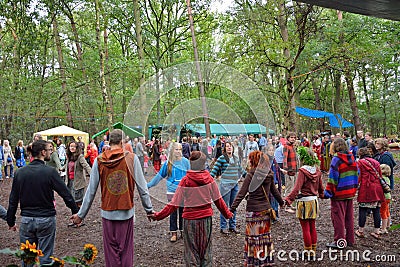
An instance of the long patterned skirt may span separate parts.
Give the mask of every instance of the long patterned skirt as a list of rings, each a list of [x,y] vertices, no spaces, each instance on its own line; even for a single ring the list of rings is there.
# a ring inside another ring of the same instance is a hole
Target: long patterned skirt
[[[211,235],[212,231],[212,216],[194,220],[183,219],[184,250],[184,256],[185,266],[198,266],[205,267],[212,266],[212,239]]]
[[[270,218],[269,211],[263,211],[259,212],[246,212],[246,234],[244,252],[244,267],[255,267],[272,266],[274,261],[272,253],[273,249],[273,245],[270,232],[270,228],[271,222]]]

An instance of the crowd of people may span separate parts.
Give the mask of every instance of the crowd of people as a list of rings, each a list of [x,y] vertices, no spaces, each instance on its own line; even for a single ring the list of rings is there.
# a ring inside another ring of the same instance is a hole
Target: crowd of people
[[[315,257],[318,242],[316,226],[319,210],[319,199],[330,199],[333,241],[325,245],[332,248],[340,248],[336,241],[344,239],[349,247],[355,244],[355,237],[364,238],[367,213],[373,213],[374,231],[369,234],[378,240],[387,233],[390,222],[390,193],[381,183],[387,183],[392,191],[394,187],[393,170],[396,163],[388,147],[388,140],[384,138],[373,139],[371,134],[360,131],[352,138],[348,132],[334,135],[326,134],[313,135],[310,142],[306,134],[287,133],[285,137],[281,135],[268,138],[262,135],[216,136],[209,138],[184,136],[181,141],[137,138],[131,139],[120,130],[113,130],[97,145],[93,139],[86,147],[81,138],[65,143],[60,137],[46,142],[39,136],[35,136],[33,142],[26,147],[20,139],[13,150],[6,139],[0,147],[0,164],[4,165],[4,179],[13,179],[8,209],[0,206],[0,218],[6,220],[11,230],[16,230],[16,215],[18,203],[21,211],[20,241],[36,242],[45,255],[40,260],[42,265],[51,263],[56,231],[55,220],[56,209],[53,190],[58,193],[72,212],[70,227],[82,227],[100,184],[104,255],[106,266],[133,266],[134,191],[136,187],[149,220],[161,220],[169,216],[170,242],[177,242],[181,236],[184,242],[184,261],[187,266],[212,266],[212,238],[211,231],[213,210],[210,205],[214,203],[220,212],[219,228],[222,235],[239,234],[236,217],[239,204],[246,199],[245,217],[244,266],[268,266],[274,262],[271,227],[279,218],[281,209],[294,214],[299,221],[303,235],[304,251]],[[153,210],[149,189],[156,186],[162,179],[166,179],[166,197],[168,203],[159,213]],[[353,201],[356,196],[359,209],[357,230],[354,229]],[[323,179],[324,172],[328,176],[325,185]],[[14,163],[18,170],[14,173]]]

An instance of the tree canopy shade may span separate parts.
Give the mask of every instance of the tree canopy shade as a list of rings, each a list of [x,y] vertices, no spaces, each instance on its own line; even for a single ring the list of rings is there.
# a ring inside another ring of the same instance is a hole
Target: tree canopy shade
[[[296,0],[296,1],[328,8],[336,9],[353,13],[376,17],[393,20],[400,21],[400,1],[396,0],[354,0],[350,1],[346,0],[300,0]]]
[[[210,124],[211,135],[215,135],[213,134],[219,135],[230,136],[242,134],[266,134],[266,127],[262,125],[258,124]],[[186,129],[191,130],[192,132],[200,134],[202,136],[206,136],[205,125],[203,124],[185,124]],[[269,129],[269,134],[274,134],[273,130]]]
[[[128,136],[132,138],[138,137],[142,137],[145,136],[141,133],[124,124],[120,122],[118,122],[114,124],[111,126],[115,129],[120,129]],[[92,138],[93,139],[99,136],[105,134],[108,130],[109,132],[109,128],[105,128],[105,129],[93,135]]]
[[[86,146],[89,142],[89,134],[85,132],[63,125],[57,127],[38,132],[33,135],[39,134],[42,136],[44,140],[47,140],[48,135],[49,136],[61,136],[65,137],[66,136],[70,136],[74,137],[75,140],[77,140],[78,136],[82,136],[82,140],[85,144]]]
[[[328,118],[329,120],[330,126],[336,128],[340,128],[340,125],[338,119],[341,121],[341,128],[346,128],[353,127],[355,126],[351,123],[342,118],[341,114],[336,114],[336,116],[332,113],[324,111],[316,110],[309,109],[300,107],[296,107],[296,112],[301,115],[308,117],[315,118]]]
[[[400,119],[398,115],[400,64],[400,22],[346,12],[335,12],[340,3],[368,6],[372,0],[357,0],[344,2],[344,0],[320,1],[322,5],[332,5],[332,9],[317,7],[318,0],[300,0],[309,4],[289,0],[273,1],[257,1],[237,0],[223,13],[213,11],[213,1],[192,1],[193,16],[208,112],[203,112],[199,94],[199,80],[193,60],[193,46],[185,1],[167,0],[121,1],[117,0],[75,1],[0,1],[0,84],[1,116],[0,139],[8,139],[12,143],[22,140],[29,142],[34,132],[62,125],[80,129],[92,135],[107,127],[111,130],[114,123],[121,122],[146,135],[149,128],[163,139],[178,139],[183,124],[204,122],[200,120],[206,113],[213,123],[258,123],[283,134],[289,131],[306,132],[312,127],[324,129],[325,124],[310,125],[309,121],[299,120],[295,111],[296,105],[340,114],[354,124],[353,133],[358,130],[370,131],[373,136],[398,135],[400,128]],[[389,11],[400,17],[398,0],[377,0],[372,3],[374,15],[379,16],[379,3],[389,3]],[[270,112],[274,116],[263,116],[257,112]],[[163,125],[160,130],[148,125]]]

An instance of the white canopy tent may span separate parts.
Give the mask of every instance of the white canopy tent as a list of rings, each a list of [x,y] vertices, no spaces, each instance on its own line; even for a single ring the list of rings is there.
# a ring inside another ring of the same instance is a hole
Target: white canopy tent
[[[45,139],[46,141],[48,136],[64,136],[62,137],[69,136],[73,136],[76,141],[78,140],[78,136],[82,136],[82,140],[85,144],[85,151],[89,141],[89,134],[85,132],[77,130],[73,128],[63,125],[57,127],[35,133],[34,135],[39,134],[43,137],[44,141]]]

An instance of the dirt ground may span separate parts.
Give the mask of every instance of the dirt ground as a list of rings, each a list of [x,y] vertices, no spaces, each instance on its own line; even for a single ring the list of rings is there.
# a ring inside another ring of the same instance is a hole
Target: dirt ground
[[[281,211],[279,221],[272,226],[271,234],[274,241],[275,250],[280,254],[279,258],[275,253],[275,266],[317,266],[321,265],[330,266],[400,266],[400,230],[391,231],[388,235],[384,235],[381,240],[377,240],[368,235],[364,239],[356,238],[355,246],[339,252],[331,251],[330,258],[325,244],[333,240],[333,229],[330,217],[330,200],[320,200],[320,217],[317,221],[318,243],[316,262],[308,262],[300,260],[295,260],[297,253],[291,250],[302,251],[303,245],[300,225],[293,214]],[[148,222],[139,199],[135,197],[136,212],[135,233],[135,266],[183,266],[183,240],[179,239],[176,243],[169,243],[169,218],[159,222]],[[92,243],[98,248],[99,254],[93,266],[104,266],[104,256],[102,246],[102,227],[99,209],[100,203],[100,197],[99,192],[85,221],[86,225],[77,229],[67,227],[70,212],[58,195],[56,196],[57,210],[57,232],[54,256],[60,258],[66,255],[78,256],[85,243]],[[213,227],[213,252],[214,266],[242,266],[245,221],[244,216],[245,200],[239,207],[237,216],[239,235],[222,236],[219,232],[219,214],[214,206]],[[6,222],[0,221],[0,249],[9,248],[16,249],[20,245],[18,232],[9,231]],[[166,196],[165,181],[161,181],[159,185],[150,190],[154,209],[158,212],[165,204]],[[392,196],[394,200],[391,208],[393,224],[400,224],[400,209],[399,205],[400,193],[400,186],[398,182]],[[8,197],[12,182],[10,179],[0,183],[0,204],[6,207],[8,206]],[[0,267],[13,263],[18,264],[18,260],[11,256],[0,254]],[[366,233],[371,232],[373,227],[373,219],[368,216],[366,229]],[[358,224],[358,213],[356,201],[355,203],[355,228]],[[376,261],[377,257],[388,260],[386,262]],[[148,181],[153,177],[150,175],[145,177]],[[359,252],[359,261],[354,257]],[[396,171],[396,176],[400,177],[400,172]],[[372,261],[366,261],[369,257]],[[17,219],[19,222],[19,211]],[[323,181],[326,183],[326,176]]]

